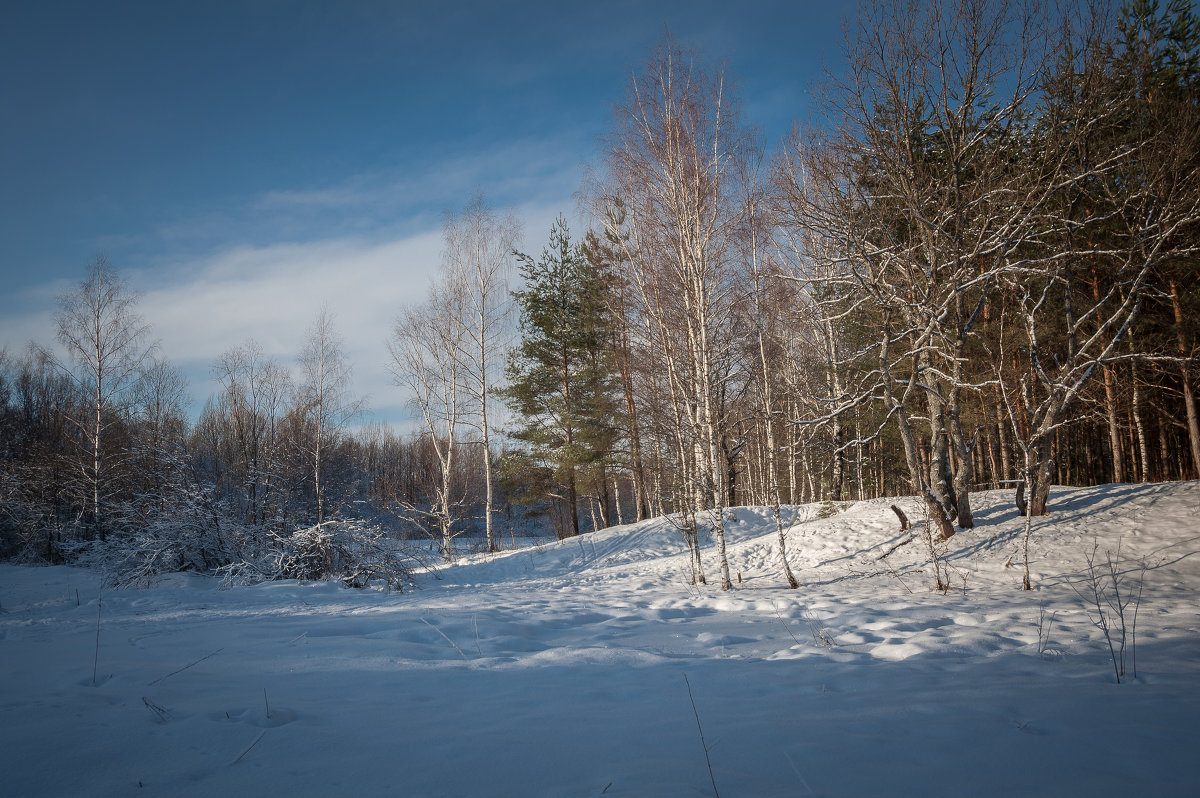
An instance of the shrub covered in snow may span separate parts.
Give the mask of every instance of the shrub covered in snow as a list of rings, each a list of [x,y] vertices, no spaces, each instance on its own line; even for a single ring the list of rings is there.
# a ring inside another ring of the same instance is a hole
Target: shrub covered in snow
[[[286,579],[317,580],[337,580],[348,586],[362,588],[375,583],[390,589],[401,590],[413,580],[411,562],[379,528],[356,520],[336,520],[297,530],[288,535],[271,532],[266,534],[264,545],[220,569],[228,586]]]
[[[193,485],[166,498],[144,497],[120,508],[113,530],[105,540],[76,541],[62,544],[63,552],[70,561],[101,571],[110,587],[151,587],[163,574],[188,571],[209,572],[239,560],[251,537],[249,530],[231,521],[216,508],[207,490]]]

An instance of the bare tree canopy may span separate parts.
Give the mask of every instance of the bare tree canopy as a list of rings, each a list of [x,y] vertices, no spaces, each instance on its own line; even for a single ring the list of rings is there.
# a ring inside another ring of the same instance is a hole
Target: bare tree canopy
[[[103,539],[105,535],[105,505],[111,493],[111,487],[123,460],[122,444],[108,434],[123,422],[130,405],[130,393],[154,347],[149,340],[150,328],[136,312],[138,298],[122,281],[104,258],[98,258],[89,266],[87,275],[75,290],[60,296],[56,320],[58,341],[65,350],[67,359],[61,366],[88,400],[87,412],[71,417],[83,437],[79,467],[90,500],[89,515],[98,535]]]

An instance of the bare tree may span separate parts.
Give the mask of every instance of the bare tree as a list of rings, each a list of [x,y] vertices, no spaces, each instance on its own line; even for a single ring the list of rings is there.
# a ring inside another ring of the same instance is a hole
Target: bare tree
[[[1200,219],[1200,134],[1195,103],[1174,98],[1142,49],[1160,46],[1153,35],[1136,34],[1120,46],[1113,44],[1106,16],[1087,18],[1079,31],[1067,26],[1057,45],[1063,57],[1058,70],[1046,80],[1048,105],[1041,142],[1042,161],[1031,166],[1053,175],[1053,193],[1039,220],[1043,233],[1024,260],[1011,262],[1001,274],[1005,289],[1013,296],[1022,372],[1009,376],[1007,401],[1026,460],[1024,483],[1028,516],[1045,515],[1050,485],[1055,474],[1053,441],[1094,376],[1121,360],[1185,362],[1186,357],[1128,347],[1147,299],[1153,297],[1171,303],[1170,280],[1162,287],[1160,275],[1195,257]],[[1085,263],[1093,279],[1084,280]]]
[[[767,350],[776,348],[769,344],[770,309],[768,278],[761,259],[772,228],[767,199],[758,179],[756,172],[743,178],[745,210],[745,230],[742,240],[750,265],[751,283],[752,316],[758,353],[757,389],[761,422],[765,435],[765,476],[777,534],[777,542],[782,570],[789,588],[795,589],[800,586],[791,569],[787,556],[786,537],[781,510],[781,493],[779,484],[777,458],[778,448],[775,431],[779,417],[772,388],[775,365]]]
[[[986,0],[969,0],[954,5],[877,2],[866,5],[849,48],[850,72],[825,95],[831,127],[792,140],[781,174],[795,220],[808,236],[800,278],[820,283],[821,299],[837,298],[829,306],[844,314],[865,297],[869,302],[853,311],[860,326],[877,330],[867,382],[835,399],[830,419],[870,397],[880,398],[899,431],[914,491],[923,497],[944,538],[955,533],[951,521],[972,527],[969,492],[973,479],[975,433],[964,426],[964,401],[985,386],[968,367],[988,299],[994,291],[999,271],[1018,258],[1038,229],[1045,205],[1058,186],[1012,166],[1027,146],[1028,121],[1044,63],[1037,47],[1040,21],[1024,7]],[[924,447],[916,425],[922,417],[929,425]]]
[[[518,247],[522,226],[513,214],[502,216],[491,209],[481,195],[472,199],[460,213],[447,216],[443,228],[443,266],[448,279],[458,284],[455,294],[461,295],[466,304],[463,317],[464,348],[460,355],[462,385],[472,397],[474,406],[469,418],[481,435],[481,459],[484,469],[485,493],[484,519],[488,551],[499,550],[493,529],[494,489],[492,450],[492,402],[511,341],[509,284],[514,252]]]
[[[132,392],[136,421],[135,430],[137,441],[135,460],[136,476],[146,495],[161,507],[166,502],[166,494],[172,489],[171,474],[185,447],[187,424],[185,409],[187,402],[187,381],[182,372],[165,359],[150,356]]]
[[[659,350],[688,439],[680,441],[681,466],[690,455],[690,507],[710,511],[724,590],[732,587],[725,544],[724,513],[729,484],[724,471],[726,425],[722,405],[731,340],[728,327],[736,297],[730,244],[742,212],[737,196],[738,164],[754,147],[753,139],[741,124],[722,69],[709,72],[703,63],[668,40],[640,72],[631,76],[627,99],[619,108],[606,150],[605,205],[624,200],[631,233],[629,258],[634,286],[647,317],[657,326],[661,344],[679,332],[678,348]]]
[[[438,471],[430,508],[423,508],[411,502],[400,502],[407,513],[431,517],[437,525],[444,558],[449,563],[453,558],[453,539],[458,533],[459,504],[454,482],[457,452],[462,443],[460,426],[466,413],[466,399],[462,384],[462,354],[466,348],[467,332],[463,315],[466,305],[460,286],[443,276],[431,286],[429,298],[425,303],[408,308],[397,320],[388,346],[392,361],[391,366],[396,384],[408,391],[411,403],[419,412],[436,458]]]
[[[281,482],[280,423],[286,411],[292,388],[291,374],[266,354],[255,340],[226,351],[213,366],[212,371],[222,387],[221,393],[210,401],[198,421],[196,434],[205,440],[204,445],[212,454],[213,480],[239,504],[244,519],[252,524],[262,523],[271,516],[276,488]]]
[[[186,415],[185,408],[188,402],[188,382],[181,370],[164,358],[150,356],[134,389],[134,402],[150,446],[161,449],[176,441],[182,441]]]
[[[299,408],[307,420],[307,436],[303,444],[312,475],[316,508],[316,522],[319,527],[326,519],[327,489],[325,474],[330,452],[345,424],[362,411],[363,401],[352,397],[349,386],[351,370],[341,339],[334,326],[332,317],[327,308],[323,308],[308,331],[306,344],[298,362],[301,370],[298,391]]]
[[[90,520],[101,539],[105,539],[106,503],[111,496],[113,477],[123,455],[108,443],[108,432],[122,423],[129,409],[130,390],[136,383],[140,371],[154,347],[149,341],[149,327],[136,312],[138,296],[129,290],[104,258],[98,258],[89,266],[87,276],[75,290],[59,297],[59,310],[56,316],[58,341],[66,351],[68,363],[59,365],[71,377],[80,393],[89,397],[87,418],[74,418],[88,451],[78,467],[87,491]]]
[[[641,370],[634,363],[637,315],[628,284],[630,239],[626,226],[626,211],[619,197],[614,202],[600,210],[604,220],[602,236],[590,230],[585,239],[585,252],[603,278],[606,312],[611,321],[613,349],[624,401],[624,435],[628,442],[627,463],[632,485],[635,520],[644,520],[650,516],[650,503],[644,453],[640,405],[646,397],[639,397],[635,383]],[[618,519],[622,516],[619,498],[616,503]],[[614,473],[614,494],[619,481]]]

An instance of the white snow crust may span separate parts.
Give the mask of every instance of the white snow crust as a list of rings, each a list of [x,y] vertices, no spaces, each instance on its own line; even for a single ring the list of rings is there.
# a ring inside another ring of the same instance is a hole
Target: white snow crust
[[[662,519],[491,556],[481,555],[418,576],[420,587],[402,594],[286,581],[223,591],[212,577],[179,574],[150,589],[100,592],[101,576],[77,568],[0,566],[0,794],[7,796],[159,795],[670,796],[734,796],[1120,795],[1195,796],[1200,783],[1200,482],[1054,489],[1049,517],[1034,520],[1031,550],[1034,591],[1021,591],[1021,525],[1007,492],[975,494],[977,526],[948,541],[953,589],[941,595],[920,540],[879,556],[903,539],[891,503],[919,519],[916,501],[883,499],[844,505],[788,507],[792,567],[805,585],[788,591],[780,577],[769,509],[736,507],[727,528],[736,589],[720,592],[710,540],[702,539],[709,585],[690,586],[683,537]],[[1118,555],[1124,586],[1142,589],[1136,622],[1136,666],[1120,684],[1094,609],[1081,599],[1089,552]]]

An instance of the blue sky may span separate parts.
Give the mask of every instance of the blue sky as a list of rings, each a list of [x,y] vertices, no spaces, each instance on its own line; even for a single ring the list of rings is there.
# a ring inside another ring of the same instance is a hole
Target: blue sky
[[[495,207],[515,209],[524,222],[528,250],[540,249],[556,212],[577,218],[574,196],[630,74],[669,30],[674,39],[726,64],[737,81],[746,116],[771,144],[805,113],[807,94],[823,63],[839,63],[843,4],[799,2],[423,2],[69,2],[8,0],[0,8],[0,251],[0,346],[19,352],[30,339],[52,342],[54,298],[80,279],[87,264],[102,253],[142,296],[141,312],[153,325],[164,354],[186,370],[197,405],[209,395],[208,366],[219,353],[252,337],[289,366],[301,349],[303,333],[324,304],[332,311],[354,361],[357,388],[384,421],[404,416],[386,370],[385,339],[401,306],[421,298],[428,273],[439,261],[441,215],[481,190]]]

